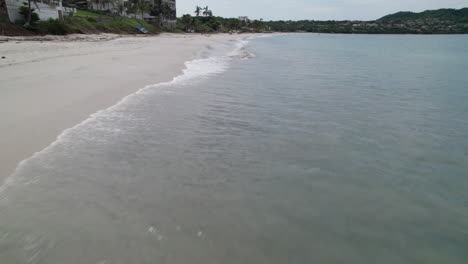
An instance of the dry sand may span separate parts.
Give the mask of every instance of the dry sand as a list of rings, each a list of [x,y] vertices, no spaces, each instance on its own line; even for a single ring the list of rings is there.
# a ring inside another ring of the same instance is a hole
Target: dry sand
[[[73,36],[65,38],[48,37],[47,41],[36,39],[9,38],[7,42],[0,43],[0,58],[0,183],[13,172],[18,163],[51,144],[62,131],[84,120],[91,114],[111,106],[124,97],[147,85],[168,81],[180,74],[184,66],[184,62],[190,60],[196,52],[211,44],[243,37],[238,35],[216,35],[210,36],[165,34],[155,37],[119,37],[115,35]]]

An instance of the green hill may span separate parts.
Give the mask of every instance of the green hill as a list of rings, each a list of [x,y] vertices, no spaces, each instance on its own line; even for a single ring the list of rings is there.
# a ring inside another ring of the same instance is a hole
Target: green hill
[[[385,16],[378,20],[379,21],[385,22],[400,21],[417,20],[421,19],[425,20],[430,19],[435,19],[454,22],[457,23],[468,23],[468,8],[464,8],[462,9],[450,9],[428,10],[420,13],[408,12],[400,12],[393,14]]]

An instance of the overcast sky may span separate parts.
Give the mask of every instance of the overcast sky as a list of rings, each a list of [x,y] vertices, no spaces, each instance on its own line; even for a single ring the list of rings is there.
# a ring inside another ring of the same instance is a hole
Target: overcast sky
[[[276,20],[280,19],[289,20],[311,19],[316,20],[374,20],[388,14],[400,11],[416,11],[418,12],[430,9],[449,8],[457,8],[468,7],[468,0],[177,0],[178,16],[189,13],[193,15],[195,5],[204,6],[208,5],[215,15],[226,17],[248,16],[251,18],[262,18],[266,20]]]

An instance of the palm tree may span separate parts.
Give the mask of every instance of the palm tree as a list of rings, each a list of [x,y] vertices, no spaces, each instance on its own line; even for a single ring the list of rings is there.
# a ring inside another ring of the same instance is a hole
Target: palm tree
[[[201,7],[197,6],[196,5],[196,9],[195,12],[196,16],[200,16],[202,9]]]
[[[203,10],[203,14],[204,16],[208,16],[208,15],[210,11],[208,6],[206,6]]]
[[[150,11],[150,15],[157,17],[160,20],[162,20],[163,6],[162,0],[154,0],[153,3],[152,9]]]
[[[127,8],[130,12],[134,14],[134,18],[136,19],[137,18],[138,6],[139,0],[131,0],[127,2]]]
[[[142,18],[140,19],[144,20],[144,13],[149,11],[151,7],[149,3],[150,2],[148,2],[144,0],[140,0],[137,4],[137,6],[136,10],[140,11],[141,12]]]

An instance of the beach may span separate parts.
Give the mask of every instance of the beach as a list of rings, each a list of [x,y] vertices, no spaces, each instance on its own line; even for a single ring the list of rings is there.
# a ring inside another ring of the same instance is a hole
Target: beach
[[[161,263],[180,264],[192,263],[255,264],[349,263],[410,264],[467,264],[467,242],[468,138],[467,101],[468,36],[440,36],[304,34],[277,34],[270,37],[166,35],[154,38],[118,37],[110,35],[88,36],[81,40],[58,39],[46,42],[11,42],[7,58],[12,66],[1,67],[2,151],[10,160],[12,174],[0,188],[0,258],[2,263],[137,264]]]
[[[13,173],[18,163],[51,144],[61,132],[81,122],[97,111],[110,107],[126,96],[131,94],[146,86],[169,81],[182,72],[185,62],[191,60],[196,53],[210,45],[235,39],[245,38],[245,35],[230,35],[166,34],[148,37],[120,37],[116,35],[79,35],[63,37],[27,38],[10,38],[0,45],[0,70],[0,111],[2,118],[0,122],[0,183]]]

